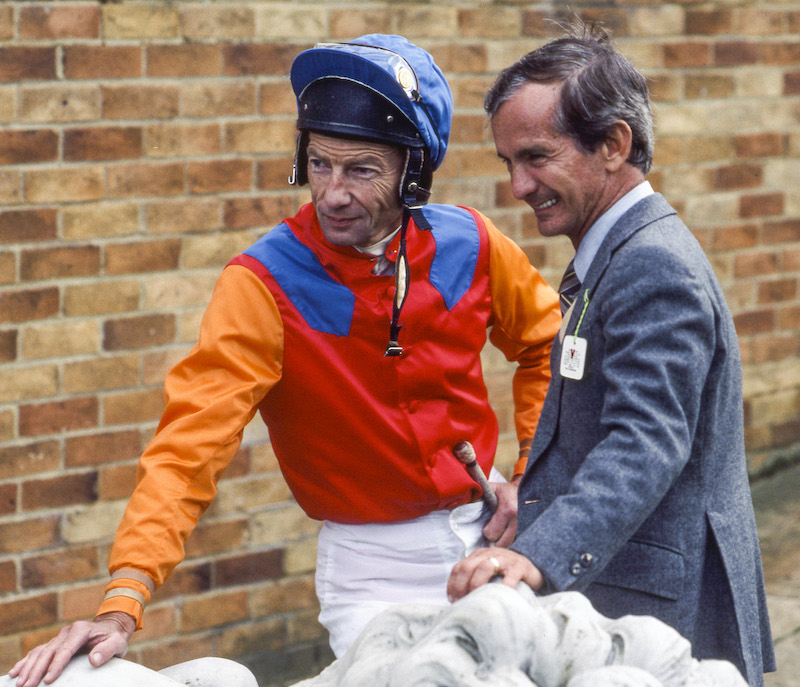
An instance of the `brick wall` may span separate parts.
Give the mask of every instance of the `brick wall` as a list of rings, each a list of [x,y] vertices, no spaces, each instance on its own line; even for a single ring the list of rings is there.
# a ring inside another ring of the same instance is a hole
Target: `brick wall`
[[[91,615],[103,590],[109,541],[133,483],[137,456],[152,434],[162,409],[161,386],[167,368],[190,348],[216,276],[226,261],[308,198],[286,186],[293,145],[293,101],[285,73],[295,53],[319,40],[347,39],[368,31],[402,33],[430,50],[451,80],[457,104],[452,146],[435,184],[435,201],[468,203],[485,211],[519,244],[553,284],[572,254],[568,242],[538,237],[530,210],[512,198],[504,169],[495,156],[480,104],[494,73],[545,39],[562,3],[474,0],[470,2],[169,2],[161,0],[0,2],[0,633],[0,671],[67,621]],[[621,47],[652,80],[659,141],[651,181],[679,210],[711,257],[734,313],[745,364],[745,405],[751,470],[761,471],[800,454],[800,40],[800,2],[653,0],[606,3],[572,0],[569,5],[587,18],[603,19],[615,32]],[[188,557],[156,597],[128,656],[155,668],[204,654],[239,658],[255,668],[264,686],[316,671],[329,657],[317,622],[313,580],[316,524],[306,519],[290,498],[262,432],[256,425],[221,484],[219,496],[189,544]],[[489,350],[484,357],[492,396],[504,430],[502,464],[513,460],[507,363]]]

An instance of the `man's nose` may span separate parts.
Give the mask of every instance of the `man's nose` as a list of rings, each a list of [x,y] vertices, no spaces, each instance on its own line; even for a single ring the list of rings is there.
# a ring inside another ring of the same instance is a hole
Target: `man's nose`
[[[348,181],[346,175],[340,170],[334,168],[331,172],[325,190],[325,199],[329,204],[344,205],[350,203],[350,194]]]
[[[510,168],[510,180],[512,192],[515,198],[519,200],[523,200],[536,190],[537,183],[533,175],[517,166]]]

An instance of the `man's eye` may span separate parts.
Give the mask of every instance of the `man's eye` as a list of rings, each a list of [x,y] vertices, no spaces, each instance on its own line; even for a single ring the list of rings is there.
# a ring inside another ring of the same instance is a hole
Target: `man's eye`
[[[309,158],[308,163],[310,169],[315,170],[321,170],[327,167],[324,161],[314,158]]]

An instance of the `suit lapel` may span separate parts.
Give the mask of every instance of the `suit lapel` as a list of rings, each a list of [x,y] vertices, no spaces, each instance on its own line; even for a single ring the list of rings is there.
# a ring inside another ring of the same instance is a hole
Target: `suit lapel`
[[[562,386],[564,382],[559,372],[559,365],[563,338],[566,333],[574,330],[577,319],[576,313],[581,311],[575,304],[583,302],[585,290],[592,293],[604,274],[615,251],[640,229],[655,221],[676,213],[661,194],[655,193],[639,201],[623,215],[608,233],[591,264],[583,283],[569,311],[565,314],[561,329],[553,344],[551,355],[551,365],[552,377],[530,452],[529,464],[534,463],[545,451],[552,441],[560,420]]]

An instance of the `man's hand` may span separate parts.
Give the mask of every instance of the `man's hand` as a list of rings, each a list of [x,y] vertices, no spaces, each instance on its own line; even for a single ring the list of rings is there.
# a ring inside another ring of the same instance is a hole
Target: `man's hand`
[[[517,499],[518,479],[510,482],[496,483],[490,483],[498,500],[498,507],[492,518],[483,526],[483,535],[489,543],[499,547],[508,547],[513,541],[516,535],[517,527],[517,510],[518,504]]]
[[[102,665],[115,655],[123,656],[126,652],[129,640],[135,629],[135,619],[126,613],[112,612],[101,615],[91,621],[79,621],[63,628],[58,635],[47,643],[34,648],[9,671],[9,676],[18,678],[16,683],[17,687],[35,687],[44,678],[45,684],[50,684],[58,677],[74,655],[85,647],[89,649],[89,662],[96,667]]]
[[[527,583],[533,590],[539,589],[544,583],[543,575],[528,558],[508,549],[493,547],[478,549],[455,565],[451,573],[447,587],[448,599],[453,602],[463,597],[478,587],[487,583],[496,576],[502,576],[502,582],[514,589],[520,581]]]

